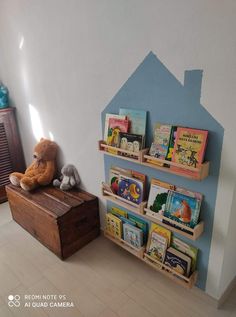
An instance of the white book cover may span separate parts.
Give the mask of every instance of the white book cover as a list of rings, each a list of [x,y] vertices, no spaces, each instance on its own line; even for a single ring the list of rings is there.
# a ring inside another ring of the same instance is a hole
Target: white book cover
[[[104,141],[107,141],[108,132],[109,124],[109,119],[111,118],[122,119],[122,120],[126,119],[126,115],[120,115],[107,113],[105,117],[104,132]]]

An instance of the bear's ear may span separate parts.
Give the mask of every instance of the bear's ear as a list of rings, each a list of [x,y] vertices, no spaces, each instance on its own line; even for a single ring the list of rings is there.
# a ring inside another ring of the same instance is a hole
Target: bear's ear
[[[40,142],[44,140],[43,136],[41,139],[40,137]]]

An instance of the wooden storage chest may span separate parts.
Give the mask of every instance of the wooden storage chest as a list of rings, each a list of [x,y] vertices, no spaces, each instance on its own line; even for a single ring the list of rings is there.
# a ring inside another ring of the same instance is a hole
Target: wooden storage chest
[[[67,258],[89,242],[98,236],[100,232],[100,228],[98,202],[98,198],[82,190],[73,190],[65,192],[51,186],[39,188],[32,192],[27,192],[20,188],[9,184],[6,189],[13,219],[38,240],[49,249],[62,259]]]

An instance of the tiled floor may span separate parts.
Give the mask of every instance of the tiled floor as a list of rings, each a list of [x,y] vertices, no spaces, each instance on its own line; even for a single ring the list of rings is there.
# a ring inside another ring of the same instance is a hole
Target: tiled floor
[[[59,259],[25,231],[11,219],[9,208],[7,203],[0,205],[0,317],[17,316],[32,317],[36,316],[41,317],[51,316],[60,317],[76,317],[83,316],[92,317],[96,316],[103,317],[113,317],[117,316],[128,317],[149,317],[153,316],[164,317],[200,317],[217,317],[224,316],[231,317],[236,316],[236,288],[232,293],[229,299],[221,310],[217,310],[209,299],[204,297],[197,291],[189,291],[179,286],[160,274],[156,272],[134,257],[102,237],[97,239],[64,262]],[[74,306],[70,308],[30,307],[24,307],[26,302],[35,305],[46,300],[25,300],[25,295],[40,295],[57,296],[56,300],[47,300],[46,304],[62,301],[61,296],[65,296],[67,302],[73,302]],[[8,298],[9,294],[21,296],[21,307],[8,307]]]

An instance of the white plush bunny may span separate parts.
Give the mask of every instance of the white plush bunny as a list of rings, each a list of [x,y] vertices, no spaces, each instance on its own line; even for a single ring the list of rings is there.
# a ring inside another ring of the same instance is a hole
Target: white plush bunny
[[[53,181],[53,185],[56,187],[60,187],[61,190],[66,190],[64,191],[74,188],[72,187],[77,187],[78,189],[80,182],[80,178],[77,170],[75,166],[71,164],[66,164],[68,165],[64,165],[61,170],[62,176],[61,174],[60,180],[56,179]]]

